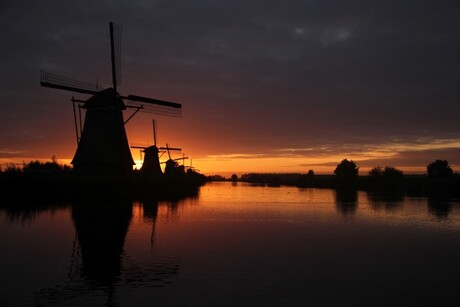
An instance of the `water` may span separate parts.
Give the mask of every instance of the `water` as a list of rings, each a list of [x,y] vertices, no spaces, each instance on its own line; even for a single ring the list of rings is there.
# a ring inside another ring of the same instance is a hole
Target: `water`
[[[441,202],[423,198],[379,199],[362,192],[349,195],[336,194],[334,190],[256,187],[243,184],[214,183],[203,186],[198,197],[174,202],[149,202],[87,203],[52,205],[30,205],[28,210],[0,210],[0,306],[289,306],[434,306],[460,306],[460,203],[452,200]]]

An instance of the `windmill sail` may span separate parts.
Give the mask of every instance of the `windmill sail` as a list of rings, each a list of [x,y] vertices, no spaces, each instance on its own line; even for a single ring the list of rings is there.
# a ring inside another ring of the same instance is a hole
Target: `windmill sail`
[[[110,30],[111,52],[112,76],[113,88],[117,91],[117,86],[121,84],[121,47],[122,29],[121,25],[110,22],[109,27],[110,25]]]
[[[140,108],[140,112],[165,116],[172,117],[176,117],[181,118],[182,116],[182,110],[180,109],[162,106],[160,105],[141,103],[134,101],[128,101],[124,100],[127,106],[131,106],[136,108]]]
[[[44,71],[40,71],[40,82],[41,86],[59,89],[81,93],[86,94],[94,95],[99,91],[98,84],[81,81],[60,76],[56,74],[51,73]]]

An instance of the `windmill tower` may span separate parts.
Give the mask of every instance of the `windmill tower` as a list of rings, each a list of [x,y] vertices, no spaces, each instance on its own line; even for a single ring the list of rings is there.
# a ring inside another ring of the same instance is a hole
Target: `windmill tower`
[[[181,104],[165,101],[134,95],[123,96],[118,93],[117,88],[121,80],[121,26],[110,22],[110,34],[112,77],[112,88],[99,90],[99,85],[75,80],[42,71],[40,83],[42,86],[80,93],[92,95],[88,100],[71,99],[74,103],[74,116],[78,147],[72,161],[75,171],[82,174],[97,175],[126,175],[131,173],[134,162],[132,158],[124,125],[139,111],[161,115],[181,117]],[[83,103],[78,106],[86,111],[84,125],[78,129],[75,110],[75,102]],[[125,121],[122,112],[129,108],[134,109],[134,113]]]

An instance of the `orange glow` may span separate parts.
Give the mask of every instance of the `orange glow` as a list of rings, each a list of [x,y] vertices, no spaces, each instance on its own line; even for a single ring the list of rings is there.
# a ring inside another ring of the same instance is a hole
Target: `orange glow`
[[[385,164],[366,166],[362,165],[366,163],[366,159],[363,159],[358,156],[335,156],[320,158],[288,157],[277,157],[251,158],[250,156],[243,158],[239,155],[231,156],[233,155],[216,155],[193,158],[193,166],[201,173],[208,175],[220,174],[227,177],[234,174],[240,175],[246,173],[306,173],[310,169],[314,170],[316,174],[332,174],[337,164],[344,158],[354,160],[360,168],[360,175],[366,175],[372,167],[389,165],[394,166],[408,174],[420,174],[426,172],[426,165],[418,166],[400,166],[391,163],[391,159]],[[23,164],[35,160],[43,162],[50,162],[51,158],[37,158],[0,158],[0,166],[4,169],[12,164],[21,168]],[[132,152],[135,163],[134,168],[140,169],[142,162],[139,158],[139,152]],[[57,159],[58,164],[70,165],[72,158]],[[460,169],[460,165],[454,164],[450,166],[456,171]],[[185,165],[190,165],[190,160],[186,160]]]
[[[171,152],[173,158],[180,158],[184,154],[192,158],[185,161],[185,166],[190,166],[191,161],[195,168],[205,175],[219,174],[227,177],[234,173],[238,175],[251,172],[268,173],[305,173],[310,169],[319,174],[332,174],[337,164],[343,159],[350,159],[355,161],[360,168],[360,175],[366,175],[371,168],[377,166],[393,166],[408,174],[425,173],[427,164],[436,159],[447,159],[455,173],[459,171],[460,165],[453,154],[449,157],[443,156],[446,150],[460,150],[460,139],[430,140],[418,140],[413,143],[383,143],[378,145],[354,144],[343,146],[333,144],[326,146],[320,144],[316,147],[294,148],[270,148],[266,151],[261,149],[253,153],[242,150],[232,144],[216,149],[215,142],[218,138],[191,138],[186,133],[193,134],[193,129],[184,129],[178,118],[158,121],[157,140],[159,146],[165,146],[167,142],[170,146],[183,148],[182,152]],[[4,151],[4,155],[0,159],[0,166],[4,169],[12,163],[19,167],[33,160],[38,160],[43,162],[50,161],[52,155],[56,154],[58,163],[63,164],[70,164],[77,146],[74,141],[69,135],[69,142],[51,148],[49,155],[36,157],[31,154],[26,156],[23,151],[17,153],[22,157],[15,157],[14,151]],[[139,117],[125,125],[130,145],[148,146],[153,144],[153,137],[151,117]],[[134,168],[139,169],[142,165],[142,158],[138,149],[132,149],[131,153],[135,163]],[[160,161],[166,161],[166,153]],[[60,152],[54,152],[58,148]],[[32,147],[29,152],[33,151]]]

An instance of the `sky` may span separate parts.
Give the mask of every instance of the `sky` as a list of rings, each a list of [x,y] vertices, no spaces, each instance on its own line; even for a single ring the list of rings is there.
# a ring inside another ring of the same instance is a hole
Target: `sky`
[[[460,168],[460,0],[347,1],[314,0],[269,1],[265,0],[201,1],[178,0],[98,1],[23,1],[3,0],[0,4],[0,155],[0,164],[28,162],[33,159],[48,160],[53,156],[63,163],[68,163],[75,153],[76,145],[71,98],[88,99],[83,95],[39,86],[40,70],[87,82],[96,82],[108,88],[111,84],[109,30],[109,21],[123,25],[122,52],[122,83],[118,91],[124,95],[132,94],[183,103],[182,119],[139,113],[125,126],[130,145],[147,145],[153,142],[151,120],[156,118],[159,143],[182,148],[184,154],[192,158],[192,164],[206,174],[225,174],[255,172],[306,172],[311,168],[317,173],[332,173],[338,163],[345,158],[356,161],[362,175],[375,166],[393,166],[410,173],[425,172],[427,164],[437,159],[446,159],[457,173]],[[139,151],[132,150],[133,159],[140,160]]]

